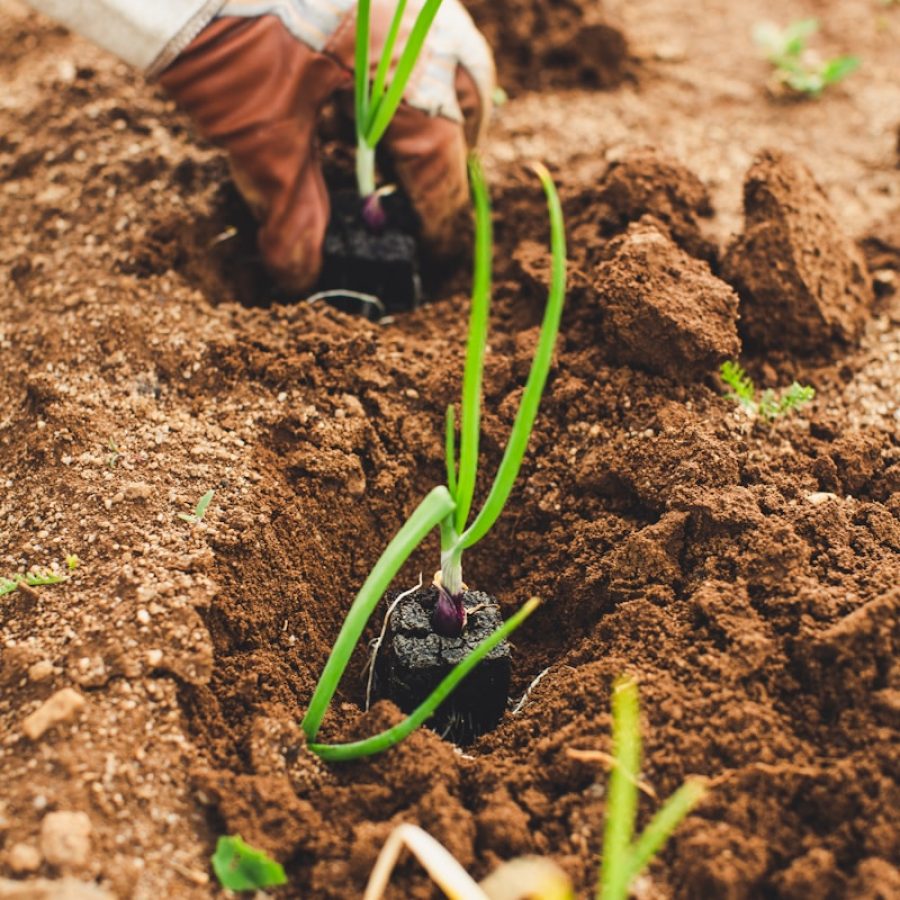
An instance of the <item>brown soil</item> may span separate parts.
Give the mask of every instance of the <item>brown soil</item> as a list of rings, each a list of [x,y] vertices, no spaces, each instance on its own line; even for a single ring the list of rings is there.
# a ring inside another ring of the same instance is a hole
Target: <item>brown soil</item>
[[[399,821],[420,823],[478,876],[518,853],[549,854],[589,897],[601,842],[606,772],[566,755],[569,748],[609,749],[609,685],[623,671],[641,682],[647,781],[664,797],[690,773],[718,780],[638,886],[644,898],[900,898],[898,607],[900,603],[900,298],[898,294],[897,46],[900,11],[864,0],[815,3],[828,52],[860,49],[865,68],[816,104],[772,102],[748,35],[754,20],[809,15],[808,3],[696,4],[685,11],[651,0],[604,9],[627,34],[629,77],[615,91],[569,90],[582,76],[533,81],[505,63],[523,39],[501,27],[503,10],[526,7],[550,40],[572,35],[571,3],[554,34],[557,3],[480,4],[514,98],[498,115],[488,153],[498,236],[496,289],[485,384],[484,473],[495,470],[527,372],[548,277],[543,199],[520,163],[539,155],[555,168],[565,200],[571,255],[570,293],[559,352],[519,484],[495,531],[466,557],[466,582],[498,596],[507,614],[533,593],[547,601],[514,639],[513,698],[550,667],[520,710],[462,754],[425,728],[396,750],[357,765],[323,766],[307,754],[296,727],[351,598],[387,541],[426,491],[442,480],[442,412],[458,394],[467,302],[465,265],[434,291],[441,301],[381,327],[301,304],[250,308],[237,300],[264,293],[253,272],[253,235],[219,152],[197,141],[185,118],[129,69],[8,0],[0,1],[0,223],[0,574],[81,558],[69,581],[0,598],[0,896],[12,896],[9,879],[76,879],[121,898],[218,896],[207,862],[217,834],[236,831],[286,864],[290,897],[358,897],[380,844]],[[754,323],[742,359],[763,388],[810,382],[819,392],[813,405],[769,428],[725,400],[715,367],[738,352],[740,329]],[[323,731],[330,740],[368,735],[399,717],[388,703],[362,713],[364,651],[360,648]],[[763,233],[780,236],[763,294],[735,276],[724,251]],[[814,294],[819,310],[788,323],[768,313],[772,286]],[[786,193],[748,207],[744,238],[741,195],[753,159]],[[85,700],[39,736],[28,717],[65,687]],[[392,896],[434,896],[420,868],[403,863]],[[398,587],[438,567],[434,539],[403,570]],[[202,523],[181,521],[208,488],[217,492]],[[794,341],[806,324],[818,328],[813,344]]]

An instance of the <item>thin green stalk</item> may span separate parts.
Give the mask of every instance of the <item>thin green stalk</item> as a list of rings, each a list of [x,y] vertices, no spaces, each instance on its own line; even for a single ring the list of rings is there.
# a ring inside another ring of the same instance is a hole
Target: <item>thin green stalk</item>
[[[457,494],[456,459],[455,440],[455,409],[453,404],[448,404],[445,422],[445,460],[448,489],[452,497],[456,500]]]
[[[370,118],[365,135],[366,143],[373,148],[377,145],[390,123],[401,101],[410,77],[424,45],[428,32],[440,6],[442,0],[426,0],[417,17],[395,70],[390,84],[376,108],[369,112]]]
[[[371,0],[358,0],[355,49],[355,113],[358,144],[363,143],[368,125],[370,97],[369,93],[370,39],[370,12]]]
[[[469,172],[475,210],[475,238],[473,284],[466,356],[463,379],[460,424],[459,486],[455,494],[457,503],[456,516],[456,530],[461,533],[465,528],[472,502],[477,478],[483,373],[491,293],[493,236],[489,194],[479,159],[474,154],[469,157]]]
[[[534,169],[541,181],[546,195],[550,219],[552,261],[550,289],[537,349],[515,421],[498,471],[486,501],[473,523],[466,529],[461,538],[463,548],[469,548],[479,541],[491,528],[503,510],[518,474],[533,426],[549,371],[561,318],[566,289],[566,241],[562,210],[558,195],[549,172],[541,164],[535,164]]]
[[[376,191],[375,176],[375,150],[366,144],[361,137],[357,147],[356,160],[356,171],[358,191],[361,197],[366,198],[372,195]]]
[[[630,859],[631,851],[630,845],[636,820],[641,747],[637,685],[631,679],[623,678],[615,683],[612,699],[613,739],[613,754],[615,761],[609,778],[607,812],[598,898],[605,900],[627,900],[631,871]]]
[[[346,761],[382,752],[400,742],[426,721],[457,686],[485,656],[522,624],[527,617],[536,609],[540,602],[537,598],[531,598],[499,628],[483,641],[451,670],[422,704],[400,723],[368,739],[345,744],[332,745],[326,744],[309,744],[310,749],[323,759],[332,762]]]
[[[627,881],[629,886],[637,876],[659,851],[680,823],[705,795],[707,791],[706,779],[694,777],[686,780],[679,789],[675,791],[647,825],[632,849],[628,861],[628,874]]]
[[[423,500],[391,541],[375,565],[355,599],[341,629],[301,724],[308,741],[314,740],[332,698],[367,622],[387,588],[401,566],[433,527],[452,514],[455,504],[446,487],[440,486],[432,490]]]
[[[407,4],[407,0],[398,0],[377,69],[376,74],[372,88],[371,107],[376,109],[384,94],[386,81],[389,71],[395,45]],[[366,123],[367,127],[372,123]]]

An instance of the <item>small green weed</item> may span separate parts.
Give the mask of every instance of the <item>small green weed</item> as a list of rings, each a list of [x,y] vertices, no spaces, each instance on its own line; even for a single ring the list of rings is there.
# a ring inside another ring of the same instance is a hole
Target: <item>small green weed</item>
[[[843,80],[860,66],[860,58],[851,54],[824,60],[807,47],[807,40],[819,30],[819,22],[814,17],[793,22],[782,29],[772,23],[760,23],[754,30],[754,41],[764,50],[766,57],[775,69],[773,86],[777,92],[786,90],[810,97],[818,97],[826,88]]]
[[[638,686],[631,678],[620,678],[615,683],[612,696],[613,754],[569,749],[569,756],[587,761],[599,760],[610,767],[606,823],[599,879],[594,900],[627,900],[633,882],[660,850],[681,822],[708,792],[708,780],[701,777],[689,777],[665,802],[638,837],[634,836],[639,790],[655,795],[640,779],[641,743]],[[527,896],[536,900],[574,900],[574,889],[568,876],[553,861],[532,856],[515,859],[502,864],[479,885],[440,843],[417,826],[405,823],[396,827],[384,845],[370,876],[363,900],[383,900],[391,875],[404,847],[409,849],[447,896],[465,900],[486,900]]]
[[[804,386],[795,381],[786,389],[778,393],[768,388],[758,395],[752,380],[737,362],[727,361],[720,367],[720,377],[731,390],[725,395],[739,404],[755,416],[760,417],[770,422],[799,409],[814,398],[815,390],[810,386]]]
[[[689,778],[670,796],[635,841],[634,832],[637,812],[641,759],[641,743],[638,687],[632,679],[622,678],[615,683],[612,697],[613,743],[614,764],[610,775],[607,814],[597,900],[627,900],[631,884],[659,851],[683,819],[699,802],[707,792],[706,780],[698,777]]]
[[[25,574],[19,574],[4,578],[0,576],[0,596],[4,596],[13,592],[18,589],[19,585],[23,583],[31,587],[50,585],[59,583],[66,580],[65,576],[48,571],[43,573],[33,572]]]
[[[262,851],[255,848],[243,841],[239,835],[218,837],[216,850],[211,860],[214,871],[223,887],[233,891],[255,891],[286,884],[287,880],[283,867]]]
[[[199,500],[192,514],[182,513],[177,514],[180,519],[190,524],[195,524],[202,521],[211,502],[214,496],[214,490],[210,489]]]

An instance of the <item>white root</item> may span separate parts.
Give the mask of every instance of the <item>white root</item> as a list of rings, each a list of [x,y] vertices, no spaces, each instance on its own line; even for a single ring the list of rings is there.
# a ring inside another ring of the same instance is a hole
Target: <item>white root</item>
[[[362,900],[380,900],[385,892],[394,868],[404,847],[411,851],[433,880],[447,896],[456,900],[491,900],[450,853],[436,840],[423,830],[412,824],[401,824],[391,833],[383,847],[372,871]]]
[[[368,671],[365,705],[365,710],[369,711],[374,681],[376,658],[386,633],[390,618],[397,605],[404,599],[422,587],[423,580],[420,572],[418,583],[413,587],[399,594],[391,604],[386,613],[380,634],[372,643],[372,651],[367,665]]]
[[[541,671],[534,680],[530,683],[522,697],[512,711],[512,715],[517,715],[524,707],[532,691],[550,670],[551,666],[549,666]]]
[[[574,896],[570,880],[558,866],[549,860],[537,857],[522,857],[502,864],[479,885],[441,844],[424,830],[412,824],[401,824],[395,828],[383,846],[369,879],[363,900],[382,900],[392,873],[404,848],[410,850],[432,879],[450,900],[523,900],[528,897],[543,900],[570,900]]]

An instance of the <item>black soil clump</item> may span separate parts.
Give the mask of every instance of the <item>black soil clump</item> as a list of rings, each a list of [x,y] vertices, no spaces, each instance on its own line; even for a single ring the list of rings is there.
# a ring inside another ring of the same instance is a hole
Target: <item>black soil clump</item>
[[[466,628],[459,638],[442,637],[433,631],[430,621],[439,595],[434,585],[413,593],[401,600],[391,616],[379,667],[380,695],[392,700],[408,714],[421,704],[451,669],[503,623],[497,601],[485,593],[468,591],[463,595],[466,610],[479,609],[469,613]],[[510,644],[504,640],[464,679],[428,722],[429,727],[455,743],[466,744],[495,727],[506,709],[510,680]]]
[[[416,309],[421,303],[421,281],[418,268],[418,220],[407,198],[398,191],[382,197],[381,201],[386,217],[385,226],[376,231],[364,221],[361,214],[363,201],[354,190],[331,194],[331,215],[323,246],[323,265],[317,291],[333,294],[327,300],[345,311],[360,313],[375,321],[388,314]],[[377,298],[377,303],[360,298],[355,295]]]

